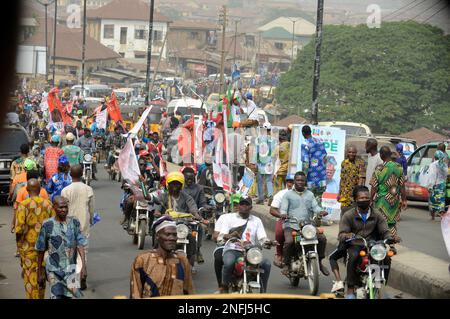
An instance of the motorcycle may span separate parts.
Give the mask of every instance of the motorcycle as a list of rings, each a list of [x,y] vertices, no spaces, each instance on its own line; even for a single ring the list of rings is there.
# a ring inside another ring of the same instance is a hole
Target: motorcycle
[[[318,293],[319,285],[319,261],[317,249],[318,242],[317,235],[317,228],[309,222],[302,221],[301,223],[296,217],[290,217],[289,220],[299,225],[298,230],[292,230],[293,241],[295,252],[288,264],[288,270],[289,272],[287,276],[289,278],[291,286],[297,287],[301,278],[307,279],[311,295],[315,295]]]
[[[346,241],[348,242],[358,240],[362,241],[363,245],[359,254],[360,258],[357,264],[357,272],[360,277],[361,286],[355,289],[356,299],[382,299],[384,296],[384,290],[386,283],[385,270],[390,268],[385,263],[386,259],[395,256],[395,251],[391,249],[388,244],[389,240],[382,240],[378,241],[372,240],[367,241],[366,239],[360,236],[356,236]]]
[[[133,212],[130,217],[127,230],[129,235],[133,236],[133,244],[137,244],[139,250],[144,249],[145,239],[146,236],[151,235],[149,229],[149,225],[152,225],[153,221],[153,215],[151,212],[151,207],[147,201],[137,201],[136,206]]]
[[[102,153],[104,153],[105,142],[103,137],[99,136],[96,136],[95,139],[95,147],[96,151],[93,154],[96,162],[99,163],[100,163],[102,155]],[[106,155],[103,156],[106,158]]]
[[[87,153],[83,155],[83,177],[82,175],[83,181],[87,184],[85,185],[90,185],[90,184],[92,180],[92,175],[93,161],[93,157],[91,154]]]
[[[122,178],[120,169],[118,165],[118,160],[120,153],[120,149],[116,148],[115,147],[113,155],[114,159],[114,163],[111,166],[108,171],[110,179],[111,180],[115,181],[117,176],[117,182],[121,182],[121,178]]]
[[[233,293],[245,294],[250,293],[262,293],[263,289],[261,281],[261,274],[264,271],[259,266],[263,260],[262,246],[245,243],[239,239],[235,238],[231,238],[224,244],[224,249],[232,245],[234,250],[239,250],[243,252],[243,256],[236,260],[230,285],[230,291]],[[270,242],[270,245],[264,247],[268,249],[272,246],[278,244],[275,242]]]
[[[176,219],[177,227],[177,245],[179,251],[183,251],[186,255],[191,265],[193,267],[196,259],[198,241],[199,229],[201,226],[199,221],[195,220],[191,217],[185,217]],[[191,242],[189,239],[189,235],[191,235],[193,240]]]
[[[205,192],[205,196],[209,205],[213,208],[208,210],[203,210],[201,213],[204,219],[208,220],[208,226],[206,230],[206,238],[211,239],[214,232],[215,223],[220,216],[228,212],[229,207],[229,203],[226,196],[224,191],[221,189],[216,189],[214,195],[209,194]]]

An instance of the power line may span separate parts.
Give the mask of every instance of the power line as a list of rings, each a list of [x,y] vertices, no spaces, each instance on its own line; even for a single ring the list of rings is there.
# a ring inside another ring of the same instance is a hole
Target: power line
[[[418,3],[412,7],[409,8],[402,13],[404,13],[410,10],[415,8],[421,4],[427,1],[428,0],[422,0],[422,1]]]
[[[401,7],[398,9],[388,14],[384,17],[385,19],[394,14],[409,6],[415,2],[420,1],[418,0],[413,0],[413,1],[402,7]]]
[[[445,7],[443,7],[428,18],[421,23],[424,23],[428,21],[432,18],[437,14],[443,10],[447,7],[448,7],[448,3],[443,6]]]
[[[420,16],[424,13],[437,5],[443,1],[441,0],[439,0],[439,1],[435,3],[431,6],[429,7],[425,10],[421,12],[412,18],[408,20],[413,20]]]

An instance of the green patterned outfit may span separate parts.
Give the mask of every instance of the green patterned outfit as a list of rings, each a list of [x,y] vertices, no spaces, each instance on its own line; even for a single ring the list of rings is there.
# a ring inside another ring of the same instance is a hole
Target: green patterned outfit
[[[405,180],[403,173],[403,168],[397,163],[390,161],[380,165],[376,168],[371,181],[370,184],[376,191],[375,202],[375,208],[380,210],[387,220],[388,226],[394,236],[397,232],[396,227],[396,222],[400,219],[401,197],[401,190],[404,186]]]

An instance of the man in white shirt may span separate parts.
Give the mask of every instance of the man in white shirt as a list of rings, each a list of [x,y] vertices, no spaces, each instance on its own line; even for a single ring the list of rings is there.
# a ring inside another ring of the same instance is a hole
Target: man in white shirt
[[[246,127],[258,126],[259,122],[258,123],[258,118],[257,107],[253,100],[253,97],[251,92],[247,92],[247,93],[242,95],[242,98],[245,103],[247,107],[246,109],[246,113],[248,117],[247,120],[243,121],[241,125],[241,126]]]
[[[239,212],[221,215],[216,224],[215,231],[219,233],[218,238],[218,242],[226,243],[231,238],[237,238],[244,242],[250,242],[254,245],[262,244],[266,245],[270,243],[266,233],[261,219],[251,214],[252,204],[250,198],[241,198],[239,205]],[[228,293],[230,284],[232,279],[232,275],[235,263],[238,258],[243,256],[243,252],[239,250],[237,245],[230,244],[223,248],[223,257],[219,254],[215,254],[216,257],[221,258],[223,262],[221,286],[221,293]],[[266,258],[258,265],[265,271],[261,274],[262,284],[262,292],[266,292],[271,268],[270,261]]]
[[[83,171],[82,165],[75,165],[71,167],[70,174],[72,178],[72,184],[64,188],[60,195],[68,200],[68,216],[74,216],[79,220],[81,228],[81,232],[87,240],[89,237],[90,225],[93,225],[94,205],[94,196],[93,189],[89,186],[81,182]],[[87,288],[86,283],[86,279],[81,279],[81,290],[85,290]],[[87,263],[87,251],[88,245],[85,248],[85,260]],[[82,263],[80,259],[77,263],[78,264]]]
[[[369,192],[371,190],[371,186],[370,183],[371,179],[376,167],[379,165],[383,165],[383,161],[380,156],[378,152],[378,145],[377,140],[373,138],[369,138],[366,142],[366,153],[368,153],[368,162],[366,171],[365,182],[365,186],[369,188]]]
[[[275,239],[278,243],[276,247],[276,253],[274,263],[275,266],[282,268],[282,256],[284,240],[284,235],[282,226],[283,222],[281,215],[279,211],[281,204],[283,198],[286,193],[293,188],[294,183],[294,179],[292,174],[286,175],[286,189],[281,190],[275,195],[271,204],[270,210],[270,214],[278,219],[275,228]]]

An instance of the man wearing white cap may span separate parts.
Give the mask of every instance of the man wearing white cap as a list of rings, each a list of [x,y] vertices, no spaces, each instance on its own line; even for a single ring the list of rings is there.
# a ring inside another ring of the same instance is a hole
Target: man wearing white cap
[[[75,135],[70,132],[66,134],[66,139],[67,145],[65,145],[62,149],[67,157],[71,166],[77,165],[83,162],[83,153],[80,147],[73,145],[73,144],[75,140]]]
[[[141,254],[136,257],[132,265],[131,271],[130,290],[130,298],[136,299],[163,296],[176,295],[187,295],[194,294],[194,290],[190,266],[189,262],[184,254],[180,254],[176,252],[177,233],[176,224],[169,216],[163,216],[155,222],[153,226],[158,244],[158,248]]]

